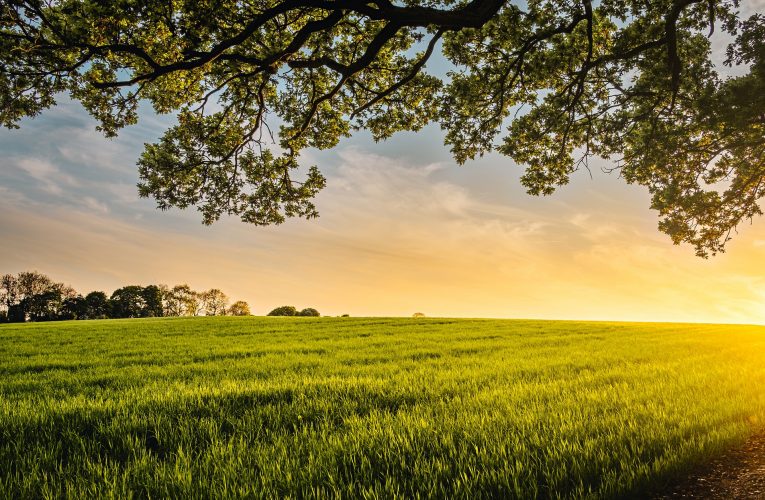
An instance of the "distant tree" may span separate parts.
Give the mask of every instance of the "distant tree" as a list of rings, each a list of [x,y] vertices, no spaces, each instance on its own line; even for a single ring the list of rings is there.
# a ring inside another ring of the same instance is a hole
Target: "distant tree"
[[[62,290],[58,287],[52,286],[44,291],[27,297],[21,302],[31,321],[53,321],[59,319],[63,304]]]
[[[184,303],[185,315],[190,316],[200,316],[204,311],[204,304],[202,294],[188,287],[188,285],[184,285],[186,292],[184,298]]]
[[[142,317],[160,317],[164,316],[164,310],[163,303],[164,295],[162,289],[156,285],[149,285],[144,287],[141,294],[144,301],[144,305],[142,313]]]
[[[251,315],[250,309],[248,303],[244,301],[235,301],[228,309],[228,314],[232,316],[247,316]]]
[[[163,316],[169,316],[168,307],[168,299],[170,295],[170,289],[167,285],[163,284],[159,284],[155,286],[157,286],[160,291],[162,299]]]
[[[61,310],[59,314],[59,319],[66,320],[82,320],[88,318],[88,307],[86,299],[80,295],[75,295],[77,296],[65,298],[62,303]]]
[[[225,315],[226,307],[228,303],[228,297],[220,289],[211,289],[201,293],[200,298],[203,304],[204,310],[206,315],[210,316]]]
[[[19,302],[18,304],[14,304],[8,309],[7,316],[8,322],[13,323],[20,323],[26,321],[26,313],[24,308]]]
[[[313,308],[305,308],[301,311],[296,315],[300,316],[319,317],[320,317],[320,315],[319,311]]]
[[[35,271],[30,272],[22,272],[15,276],[11,274],[3,275],[0,279],[0,298],[4,302],[4,307],[8,312],[9,319],[14,322],[21,322],[26,321],[30,314],[29,308],[33,305],[41,307],[41,300],[33,300],[34,296],[44,293],[56,284],[49,277]],[[38,310],[38,317],[45,314]]]
[[[346,313],[347,314],[344,314],[340,317],[350,317],[350,315]]]
[[[33,321],[53,321],[61,319],[67,319],[68,315],[64,308],[65,301],[74,299],[78,296],[76,292],[72,287],[59,283],[54,283],[46,276],[35,273],[21,273],[20,277],[25,274],[27,278],[38,281],[34,281],[28,282],[24,290],[25,296],[20,303],[26,317]],[[48,287],[39,291],[46,283]]]
[[[20,300],[34,296],[45,292],[52,288],[55,284],[49,277],[36,271],[24,272],[19,273],[17,279],[20,295]]]
[[[204,311],[204,304],[201,293],[196,291],[192,290],[191,294],[187,298],[186,307],[187,315],[194,316],[200,316]]]
[[[109,317],[110,312],[109,309],[109,301],[105,293],[101,291],[92,291],[85,297],[86,307],[86,312],[85,317],[88,319],[101,319]]]
[[[67,299],[74,298],[80,295],[74,288],[68,285],[58,283],[53,286],[60,289],[62,295],[62,299],[66,300]]]
[[[297,316],[298,312],[295,307],[291,306],[282,306],[276,308],[267,314],[270,316]]]
[[[413,318],[421,318],[425,317],[425,314],[420,312],[417,312],[412,315]]]
[[[188,284],[181,284],[175,286],[169,290],[165,299],[167,316],[195,316],[200,314],[202,309],[202,302],[198,293],[191,289]]]
[[[0,322],[48,321],[62,319],[83,319],[151,317],[193,315],[225,315],[228,298],[219,288],[200,293],[193,290],[186,284],[177,285],[171,289],[165,285],[127,286],[115,290],[109,299],[104,292],[94,291],[83,297],[70,286],[55,282],[46,275],[34,271],[12,274],[0,275]],[[250,315],[247,302],[240,301],[233,306],[232,315]]]
[[[16,276],[12,274],[7,274],[0,276],[0,304],[2,302],[3,310],[7,312],[10,308],[18,303],[18,296],[20,292],[18,284],[18,280]]]
[[[185,289],[191,290],[187,285],[176,285],[175,287],[167,290],[164,298],[165,312],[166,316],[183,316],[185,309]]]
[[[110,299],[111,316],[115,318],[135,318],[143,316],[145,309],[145,301],[143,297],[143,287],[134,285],[120,288],[114,291]]]

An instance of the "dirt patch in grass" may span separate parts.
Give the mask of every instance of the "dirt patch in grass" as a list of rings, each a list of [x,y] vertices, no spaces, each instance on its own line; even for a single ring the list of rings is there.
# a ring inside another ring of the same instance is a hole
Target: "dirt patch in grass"
[[[695,471],[688,478],[655,498],[659,499],[697,498],[702,499],[765,499],[765,432],[750,438],[745,445],[730,451]]]

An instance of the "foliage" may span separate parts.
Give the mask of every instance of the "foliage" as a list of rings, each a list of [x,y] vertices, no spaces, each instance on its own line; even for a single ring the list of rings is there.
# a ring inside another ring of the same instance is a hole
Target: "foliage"
[[[192,310],[196,309],[192,299],[192,297],[197,293],[193,291],[189,285],[184,284],[182,285],[177,285],[165,292],[165,310],[168,316],[183,316]]]
[[[420,312],[416,312],[411,316],[414,318],[421,318],[425,317],[425,314]]]
[[[171,289],[164,285],[149,285],[145,287],[134,285],[119,288],[113,292],[111,298],[101,291],[90,292],[84,297],[68,286],[53,281],[48,276],[35,272],[0,275],[0,322],[75,320],[117,318],[135,318],[192,315],[225,315],[228,298],[220,289],[213,289],[201,293],[193,290],[186,284],[176,286]],[[240,315],[250,315],[246,302],[240,302],[235,310]]]
[[[251,314],[249,306],[247,302],[243,301],[236,301],[230,306],[228,310],[228,314],[232,316],[250,316]]]
[[[0,276],[0,303],[6,311],[18,302],[18,293],[17,276],[10,274],[7,274]]]
[[[76,295],[76,296],[64,299],[61,306],[61,310],[56,319],[72,320],[81,319],[87,319],[88,315],[88,303],[86,299],[80,295]]]
[[[228,297],[220,289],[212,289],[201,293],[200,296],[203,306],[206,315],[210,316],[225,315],[226,313],[226,307],[228,303]]]
[[[165,298],[165,306],[168,316],[196,316],[201,312],[202,302],[199,293],[195,291],[187,284],[182,284],[175,286],[166,293]]]
[[[446,131],[446,143],[459,163],[495,150],[527,168],[521,182],[531,194],[550,194],[593,157],[615,158],[624,180],[648,187],[661,227],[676,242],[690,242],[702,257],[722,250],[731,232],[741,221],[761,213],[758,203],[765,191],[765,121],[762,115],[765,80],[765,16],[739,17],[736,0],[603,0],[513,2],[504,0],[371,2],[276,0],[203,2],[55,0],[15,0],[0,7],[0,121],[9,128],[55,104],[56,93],[67,92],[99,120],[99,129],[109,137],[138,120],[140,101],[148,101],[157,113],[177,113],[177,123],[156,143],[147,145],[138,162],[141,195],[154,197],[160,208],[197,206],[206,224],[232,213],[253,224],[275,224],[293,216],[316,217],[312,200],[326,182],[314,166],[297,180],[299,152],[306,148],[330,148],[357,129],[367,129],[377,141],[401,130],[417,130],[434,121]],[[723,78],[712,63],[709,35],[716,29],[732,38],[727,61],[741,76]],[[425,72],[426,62],[439,50],[453,69],[440,77]],[[269,125],[281,125],[277,134]]]
[[[18,273],[18,275],[7,274],[0,277],[0,297],[8,314],[9,320],[13,322],[26,321],[32,307],[36,308],[34,314],[37,318],[44,316],[48,303],[35,297],[44,294],[52,290],[55,285],[64,286],[59,284],[54,284],[50,278],[35,271]],[[55,298],[48,294],[49,299]]]
[[[50,288],[40,293],[35,294],[21,302],[26,306],[25,308],[28,312],[31,321],[50,321],[57,318],[61,310],[63,298],[60,290],[54,288]]]
[[[111,316],[115,318],[137,318],[145,316],[144,312],[146,303],[143,296],[143,287],[132,285],[119,288],[113,292],[110,298],[111,312]]]
[[[228,318],[211,318],[50,323],[0,326],[0,480],[4,497],[14,498],[264,498],[283,497],[358,498],[361,491],[369,498],[651,498],[650,487],[666,485],[701,461],[761,430],[765,424],[765,328],[746,326],[475,320]]]
[[[24,309],[24,306],[20,303],[16,303],[18,304],[13,304],[8,308],[7,313],[8,322],[12,323],[16,323],[25,322],[27,319],[27,315]]]
[[[100,319],[107,318],[110,310],[108,299],[105,293],[100,291],[93,291],[86,295],[85,300],[87,304],[87,308],[86,319]]]
[[[304,308],[304,309],[300,311],[295,315],[299,316],[316,317],[320,317],[320,315],[319,311],[314,308]]]
[[[293,306],[281,306],[274,309],[267,314],[269,316],[296,316],[298,313],[297,309]]]
[[[142,312],[142,316],[147,317],[160,317],[164,316],[164,308],[163,304],[164,294],[162,289],[156,285],[150,285],[145,287],[141,290],[141,294],[144,304]]]
[[[72,288],[61,283],[55,283],[46,275],[34,271],[32,272],[22,272],[17,275],[7,274],[0,277],[0,308],[6,311],[6,317],[9,322],[23,322],[28,319],[34,321],[48,321],[59,318],[62,314],[67,314],[64,309],[65,301],[75,298],[77,294]]]

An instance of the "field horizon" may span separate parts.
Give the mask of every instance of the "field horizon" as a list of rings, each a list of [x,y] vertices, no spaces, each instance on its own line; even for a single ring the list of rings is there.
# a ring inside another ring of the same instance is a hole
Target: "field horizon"
[[[131,318],[114,318],[79,320],[73,319],[50,321],[30,321],[19,323],[0,324],[0,329],[4,326],[44,325],[68,323],[80,323],[84,321],[88,323],[122,321],[120,322],[141,321],[166,321],[223,320],[272,319],[277,320],[318,321],[332,319],[345,321],[352,320],[414,320],[497,321],[522,322],[603,324],[640,325],[737,326],[765,327],[765,323],[747,322],[665,321],[660,320],[654,321],[623,319],[579,319],[557,318],[526,317],[462,316],[431,316],[413,317],[409,315],[359,315],[355,316],[327,315],[316,317],[286,316],[270,316],[266,314],[250,314],[242,317],[222,316],[207,316],[203,315]]]
[[[267,497],[278,496],[510,498],[615,498],[650,495],[659,492],[693,468],[765,429],[765,328],[757,325],[550,320],[438,318],[281,318],[256,316],[77,321],[2,325],[0,333],[0,497]]]

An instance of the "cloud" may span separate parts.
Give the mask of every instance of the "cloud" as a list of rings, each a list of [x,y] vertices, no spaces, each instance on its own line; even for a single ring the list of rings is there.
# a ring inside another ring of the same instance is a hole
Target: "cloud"
[[[516,207],[488,202],[468,189],[453,182],[438,179],[436,174],[448,168],[439,162],[414,168],[390,157],[366,153],[356,148],[348,148],[339,153],[340,162],[335,168],[327,189],[320,197],[319,204],[323,216],[362,219],[371,227],[375,227],[377,221],[387,224],[398,222],[420,234],[424,231],[442,233],[450,227],[458,228],[463,234],[467,227],[473,227],[478,232],[483,232],[486,224],[492,225],[491,231],[506,231],[514,237],[524,234],[538,233],[551,223],[537,214]]]
[[[17,206],[28,205],[30,200],[27,199],[24,195],[17,191],[4,186],[0,186],[0,199],[8,206]]]
[[[93,211],[102,213],[103,214],[109,213],[109,208],[107,204],[92,197],[86,197],[82,199],[82,201],[84,206]]]
[[[765,12],[765,0],[742,0],[740,6],[740,11],[743,18],[747,18],[752,15],[756,13],[761,13]]]
[[[74,187],[78,185],[78,181],[71,176],[62,172],[57,166],[46,160],[32,157],[33,158],[19,158],[11,160],[11,164],[15,166],[38,183],[40,189],[49,194],[59,196],[64,194],[64,189]]]

